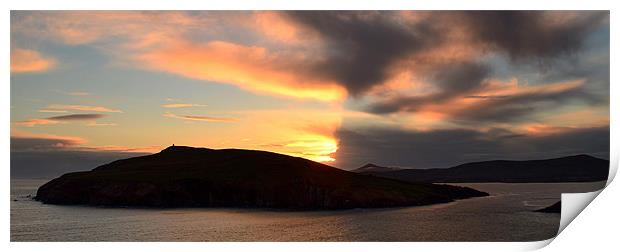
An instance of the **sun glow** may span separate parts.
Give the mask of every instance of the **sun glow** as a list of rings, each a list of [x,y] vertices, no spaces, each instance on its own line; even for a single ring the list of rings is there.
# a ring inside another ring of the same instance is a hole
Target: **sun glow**
[[[318,162],[332,162],[336,160],[332,156],[338,149],[338,144],[335,139],[324,136],[317,136],[317,139],[305,141],[299,141],[284,145],[285,148],[290,148],[296,150],[292,152],[286,153],[291,155],[301,157],[312,160]]]

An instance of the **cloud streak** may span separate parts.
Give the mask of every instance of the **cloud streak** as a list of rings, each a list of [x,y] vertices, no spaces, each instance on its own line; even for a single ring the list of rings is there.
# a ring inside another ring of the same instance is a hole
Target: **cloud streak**
[[[222,117],[201,116],[191,115],[178,115],[170,113],[166,113],[162,116],[171,118],[187,120],[192,121],[215,122],[236,122],[237,120],[236,118]]]
[[[51,125],[61,123],[56,120],[44,119],[30,119],[28,120],[20,121],[16,122],[16,125],[30,127],[32,127],[40,125]]]
[[[103,112],[118,113],[122,113],[122,111],[117,109],[113,109],[101,106],[95,106],[75,105],[67,105],[51,104],[53,105],[49,105],[45,108],[49,109],[62,110],[71,110],[84,111]]]
[[[17,125],[22,126],[32,127],[40,125],[52,125],[62,123],[66,121],[93,121],[107,116],[103,114],[68,114],[70,115],[65,115],[49,117],[44,119],[32,119],[21,121],[16,122]],[[92,122],[90,126],[103,126],[103,124],[96,124],[96,122]],[[110,126],[109,124],[105,126]]]
[[[69,136],[60,136],[44,134],[35,134],[13,131],[11,133],[11,151],[25,151],[46,150],[70,147],[81,145],[87,142],[85,139],[79,137]]]
[[[107,115],[99,114],[72,114],[68,115],[56,116],[47,118],[47,120],[60,121],[75,121],[90,120],[94,120],[102,118],[106,116]]]
[[[401,112],[410,112],[417,113],[430,112],[443,115],[452,120],[475,122],[502,122],[527,120],[537,112],[550,110],[564,104],[568,101],[580,101],[589,104],[600,104],[604,100],[584,90],[584,80],[573,80],[568,82],[551,83],[542,85],[521,87],[516,83],[499,83],[491,81],[483,82],[472,89],[448,92],[442,91],[436,94],[421,96],[403,96],[399,95],[369,104],[365,110],[371,113],[380,114],[387,114]],[[481,81],[477,78],[476,82]]]

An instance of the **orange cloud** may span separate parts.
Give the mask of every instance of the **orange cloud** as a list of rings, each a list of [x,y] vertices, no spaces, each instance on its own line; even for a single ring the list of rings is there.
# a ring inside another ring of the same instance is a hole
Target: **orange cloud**
[[[253,14],[253,19],[247,25],[263,34],[267,38],[281,42],[297,44],[302,43],[307,43],[314,38],[319,36],[309,29],[304,29],[298,25],[291,22],[284,17],[283,17],[281,13],[277,11],[255,11]],[[315,38],[313,42],[318,42]]]
[[[77,151],[116,152],[143,153],[153,153],[158,152],[163,148],[160,146],[132,147],[112,145],[92,146],[83,146],[89,142],[84,138],[73,136],[61,136],[55,135],[34,133],[13,129],[11,129],[11,148],[17,150],[56,150],[60,149],[64,150]]]
[[[105,112],[122,113],[122,111],[117,109],[113,109],[101,106],[94,106],[74,105],[63,105],[53,104],[46,107],[48,109],[69,110],[88,111],[101,112]]]
[[[139,153],[155,153],[161,151],[163,148],[160,146],[137,147],[118,146],[114,145],[113,145],[108,145],[104,146],[99,146],[85,147],[81,148],[81,149],[89,151],[105,151],[118,152]]]
[[[43,56],[38,52],[33,50],[16,48],[11,50],[11,73],[19,73],[40,72],[44,72],[54,67],[56,63],[54,59],[48,58]]]
[[[44,134],[34,133],[13,129],[11,129],[11,138],[26,139],[37,139],[48,140],[54,143],[54,147],[64,147],[81,145],[87,143],[87,142],[84,138],[72,136],[61,136],[48,134]]]
[[[577,110],[573,109],[562,113],[554,113],[550,115],[545,118],[546,123],[553,125],[563,125],[573,127],[585,128],[590,127],[598,127],[605,126],[610,124],[609,113],[609,107],[590,107],[586,108]]]
[[[553,83],[530,86],[520,86],[515,78],[507,82],[502,82],[494,80],[488,81],[486,86],[482,90],[471,92],[460,97],[457,97],[442,104],[430,104],[427,108],[432,111],[441,113],[456,114],[468,110],[479,110],[492,105],[502,100],[517,97],[526,97],[530,95],[542,96],[555,94],[578,89],[582,87],[585,81],[582,79]]]
[[[605,125],[606,114],[582,114],[559,117],[557,113],[562,113],[561,109],[553,116],[539,114],[559,106],[553,105],[563,99],[588,99],[586,94],[581,91],[586,80],[580,79],[561,82],[532,85],[520,85],[517,79],[513,79],[506,82],[492,79],[484,82],[479,89],[474,89],[450,98],[441,100],[425,99],[427,97],[433,97],[433,93],[428,94],[407,96],[399,103],[399,96],[389,96],[384,100],[388,102],[395,100],[400,112],[382,118],[394,121],[407,128],[413,127],[414,129],[468,127],[461,122],[472,121],[486,121],[490,123],[487,127],[497,126],[499,122],[504,127],[520,127],[525,121],[518,118],[535,117],[540,123],[566,126],[570,124],[582,126]],[[579,117],[591,119],[589,124],[579,121]],[[541,132],[541,128],[532,128],[532,132]]]
[[[17,125],[31,127],[39,125],[51,125],[61,123],[59,122],[54,120],[44,119],[28,119],[30,120],[21,121],[14,123]]]
[[[517,95],[536,94],[553,94],[576,89],[581,87],[585,84],[585,79],[579,79],[561,82],[530,86],[519,86],[517,79],[513,79],[507,82],[502,82],[495,80],[489,81],[487,87],[483,90],[470,94],[464,98],[472,98],[491,99],[496,98],[500,99]]]
[[[530,124],[523,127],[522,127],[528,135],[544,136],[549,135],[555,134],[559,134],[572,130],[576,129],[572,127],[565,127],[553,126],[542,124]]]
[[[476,92],[472,92],[467,95],[453,99],[443,104],[428,105],[428,107],[431,111],[447,114],[457,115],[469,111],[483,111],[485,108],[492,109],[502,104],[504,100],[508,100],[530,97],[542,97],[577,90],[583,87],[585,80],[582,79],[531,86],[519,86],[517,80],[514,79],[502,85],[492,81],[485,89]],[[522,105],[531,105],[529,104],[519,104]]]
[[[166,113],[162,115],[170,118],[172,118],[195,121],[214,122],[234,122],[238,120],[234,118],[222,117],[218,117],[202,116],[182,115],[177,115],[170,113]]]
[[[312,59],[302,54],[297,53],[271,52],[265,48],[253,46],[246,46],[220,41],[214,41],[204,44],[199,44],[188,42],[180,42],[166,48],[155,50],[138,55],[135,59],[149,69],[169,72],[193,78],[232,84],[236,85],[244,89],[261,93],[280,95],[299,98],[309,98],[327,101],[333,101],[342,100],[346,95],[346,91],[335,82],[318,78],[308,71],[311,66]]]
[[[266,40],[275,40],[290,43],[294,41],[301,41],[315,49],[318,39],[313,39],[312,32],[286,19],[278,12],[262,11],[240,14],[232,12],[213,12],[208,15],[193,15],[186,12],[128,11],[57,11],[42,13],[29,13],[28,17],[20,20],[11,26],[12,32],[39,38],[46,38],[73,45],[82,44],[92,44],[111,41],[112,47],[105,50],[120,60],[116,64],[125,65],[133,64],[132,60],[138,60],[145,68],[173,73],[191,78],[213,81],[236,85],[247,90],[267,94],[273,94],[291,97],[316,99],[324,101],[339,101],[344,99],[346,95],[345,89],[332,80],[323,79],[308,70],[313,62],[321,60],[313,50],[302,53],[288,52],[270,52],[266,48],[257,46],[247,46],[221,41],[212,41],[205,43],[188,42],[190,35],[196,32],[205,33],[219,33],[219,29],[236,30],[242,27],[251,32],[256,32]]]
[[[562,82],[551,83],[532,86],[520,86],[515,78],[510,81],[505,83],[492,80],[487,83],[486,87],[482,90],[465,94],[461,97],[456,98],[449,102],[450,106],[454,106],[452,111],[461,111],[471,109],[477,109],[489,106],[503,99],[510,99],[514,97],[525,97],[529,95],[534,95],[539,96],[550,95],[578,89],[583,87],[585,80],[581,79]]]

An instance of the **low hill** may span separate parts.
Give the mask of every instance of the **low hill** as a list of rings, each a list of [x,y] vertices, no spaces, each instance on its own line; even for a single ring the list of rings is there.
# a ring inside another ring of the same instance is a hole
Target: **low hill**
[[[384,172],[400,170],[400,168],[390,167],[386,167],[377,165],[370,163],[367,164],[354,170],[351,170],[351,172],[360,173],[369,173]]]
[[[468,163],[449,168],[419,169],[405,169],[390,171],[368,172],[361,172],[364,174],[371,174],[376,176],[412,182],[449,183],[474,182],[509,182],[514,183],[547,182],[589,182],[606,180],[609,172],[609,161],[587,155],[577,155],[558,158],[541,160],[517,161],[498,160]]]
[[[185,207],[255,207],[301,209],[330,209],[407,206],[441,203],[471,197],[485,196],[489,194],[464,187],[423,183],[410,183],[349,172],[326,165],[301,158],[262,151],[231,149],[218,150],[177,146],[164,149],[161,153],[115,161],[98,167],[91,171],[68,173],[45,184],[38,189],[35,199],[44,203],[57,204],[76,204],[110,206]]]

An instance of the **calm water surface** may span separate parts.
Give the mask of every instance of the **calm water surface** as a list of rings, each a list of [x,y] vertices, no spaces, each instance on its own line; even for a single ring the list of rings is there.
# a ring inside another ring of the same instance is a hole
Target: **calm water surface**
[[[522,184],[500,183],[476,183],[460,184],[490,193],[490,197],[467,199],[445,204],[427,206],[383,209],[358,209],[334,211],[308,211],[300,212],[240,209],[138,209],[47,205],[31,200],[27,195],[35,195],[36,189],[47,180],[33,180],[11,179],[11,241],[18,241],[531,241],[552,238],[558,231],[560,214],[536,213],[531,211],[550,205],[560,199],[561,192],[585,192],[601,189],[606,182],[586,183]]]

